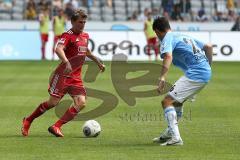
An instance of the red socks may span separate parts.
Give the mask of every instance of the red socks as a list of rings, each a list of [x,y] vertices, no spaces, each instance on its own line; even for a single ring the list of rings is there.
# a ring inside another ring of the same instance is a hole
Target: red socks
[[[55,126],[60,128],[62,125],[72,120],[73,118],[74,120],[74,118],[78,113],[78,112],[73,106],[69,108],[64,114],[54,125]]]
[[[44,102],[40,104],[30,116],[25,119],[30,122],[31,122],[36,118],[43,114],[46,110],[50,109],[52,107],[49,107],[47,102]]]
[[[73,106],[71,107],[70,107],[58,121],[54,124],[56,127],[60,127],[64,124],[72,120],[78,113],[78,112]],[[36,118],[40,116],[46,111],[51,108],[53,107],[49,107],[47,102],[44,102],[40,104],[30,116],[25,119],[31,123],[35,118]]]

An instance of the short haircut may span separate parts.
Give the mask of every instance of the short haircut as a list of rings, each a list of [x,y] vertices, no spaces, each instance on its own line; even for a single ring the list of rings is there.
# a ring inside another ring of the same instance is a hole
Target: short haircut
[[[79,18],[86,19],[88,17],[86,12],[84,10],[80,9],[77,10],[76,9],[71,17],[71,21],[75,21]]]
[[[165,32],[166,30],[171,29],[168,19],[165,17],[158,17],[154,19],[153,26],[152,25],[153,30],[157,30],[156,29],[161,32]]]

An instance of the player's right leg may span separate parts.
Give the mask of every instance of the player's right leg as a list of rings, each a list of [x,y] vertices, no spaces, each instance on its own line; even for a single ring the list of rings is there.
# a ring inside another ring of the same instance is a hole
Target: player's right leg
[[[151,43],[150,39],[147,39],[147,50],[146,50],[149,60],[150,62],[151,60],[151,52],[150,54],[151,48]]]
[[[160,136],[153,139],[153,142],[158,143],[163,143],[167,141],[172,138],[170,132],[169,127],[167,127],[160,135]],[[183,112],[183,103],[175,102],[174,101],[173,105],[175,109],[177,116],[177,121],[179,124],[180,119],[182,118]]]
[[[74,102],[74,106],[73,104],[56,123],[48,128],[48,130],[49,132],[57,137],[62,137],[64,136],[61,130],[62,125],[63,125],[74,119],[75,116],[84,108],[86,103],[86,99],[85,95],[75,95],[77,96],[72,96]]]
[[[28,136],[29,132],[29,129],[33,120],[42,115],[43,113],[57,105],[61,99],[61,98],[56,97],[52,96],[50,96],[49,100],[46,101],[41,103],[42,104],[39,104],[37,108],[28,116],[23,118],[22,127],[21,132],[22,130],[22,135],[24,136]]]
[[[177,118],[177,114],[175,109],[173,105],[176,100],[171,97],[172,96],[167,95],[162,102],[162,106],[164,110],[165,118],[167,122],[168,126],[168,132],[170,133],[171,137],[168,141],[162,144],[163,145],[183,145],[183,142],[181,138],[178,126]]]
[[[154,39],[153,37],[152,44],[153,42],[153,47],[155,54],[155,60],[157,61],[158,60],[159,52],[159,44],[156,36]]]
[[[154,142],[158,142],[161,143],[165,141],[166,142],[161,145],[182,145],[183,143],[181,138],[180,135],[178,127],[177,119],[177,115],[175,110],[173,106],[173,104],[175,101],[173,98],[168,95],[167,95],[162,102],[162,106],[164,110],[165,118],[167,122],[168,126],[168,129],[164,130],[166,131],[158,137],[153,139]]]
[[[41,56],[42,60],[45,60],[46,59],[45,52],[46,44],[48,40],[48,34],[41,34],[41,48],[42,58]]]
[[[177,121],[179,122],[183,115],[183,103],[175,102],[174,101],[173,105],[177,114]]]
[[[203,88],[205,87],[206,83],[201,83],[191,80],[184,76],[182,76],[174,85],[170,90],[167,97],[163,100],[163,105],[165,112],[165,116],[168,122],[168,125],[170,129],[170,133],[172,133],[172,138],[162,145],[181,145],[183,144],[182,141],[178,141],[182,143],[176,143],[176,141],[174,140],[178,139],[176,135],[178,135],[179,131],[178,130],[178,122],[182,116],[183,108],[182,109],[182,104],[188,99],[197,93]],[[169,108],[173,109],[172,110],[172,114],[170,117],[167,112],[171,112]],[[171,120],[174,115],[173,124],[171,128]],[[171,107],[166,107],[166,106],[170,106]],[[180,135],[179,133],[179,137],[181,138]]]

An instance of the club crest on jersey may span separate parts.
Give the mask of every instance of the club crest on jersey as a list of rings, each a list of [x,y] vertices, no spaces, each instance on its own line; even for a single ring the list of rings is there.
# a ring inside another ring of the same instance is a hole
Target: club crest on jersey
[[[79,42],[79,39],[77,37],[76,42]]]
[[[78,48],[78,52],[87,52],[87,47],[83,46],[79,46]]]

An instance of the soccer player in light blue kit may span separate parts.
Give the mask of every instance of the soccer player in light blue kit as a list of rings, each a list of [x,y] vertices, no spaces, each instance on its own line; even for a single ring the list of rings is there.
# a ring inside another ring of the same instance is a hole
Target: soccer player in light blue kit
[[[170,90],[167,95],[162,101],[162,106],[164,110],[165,117],[169,126],[167,128],[160,136],[153,139],[154,142],[162,143],[161,145],[165,146],[170,145],[184,145],[180,135],[178,127],[178,120],[181,118],[183,110],[183,104],[185,101],[193,96],[202,89],[204,88],[209,81],[211,77],[211,68],[210,66],[212,62],[212,46],[209,44],[205,44],[191,37],[177,33],[173,33],[170,28],[169,21],[164,17],[159,17],[154,20],[153,29],[161,41],[161,48],[160,46],[161,58],[163,59],[163,63],[159,79],[158,90],[159,93],[162,93],[164,88],[168,71],[170,67],[171,63],[180,68],[186,74],[179,79],[178,79]]]

